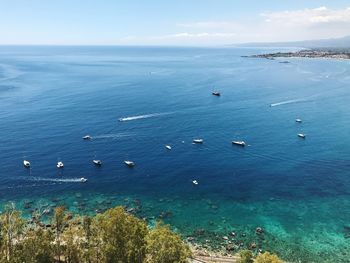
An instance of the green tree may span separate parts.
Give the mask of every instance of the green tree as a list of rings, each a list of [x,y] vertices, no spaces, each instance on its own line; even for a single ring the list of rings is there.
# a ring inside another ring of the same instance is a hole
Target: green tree
[[[62,206],[60,206],[55,208],[53,219],[53,225],[55,229],[56,235],[55,241],[56,243],[56,254],[57,262],[61,262],[61,235],[63,231],[65,224],[65,208]]]
[[[2,259],[9,261],[13,261],[13,256],[15,252],[15,241],[21,240],[21,236],[24,230],[25,222],[21,216],[20,212],[16,210],[13,203],[9,203],[11,204],[6,205],[3,213],[1,214],[0,219],[1,241],[2,246],[1,249],[1,255]]]
[[[81,256],[83,250],[81,249],[80,244],[82,241],[82,233],[81,229],[76,226],[71,224],[63,233],[62,236],[62,240],[64,244],[63,249],[64,247],[63,252],[64,258],[66,263],[77,263],[81,262],[82,254]]]
[[[106,212],[100,215],[97,215],[96,220],[94,220],[95,227],[99,230],[98,237],[102,242],[102,246],[101,248],[104,262],[122,262],[129,263],[143,262],[146,255],[146,236],[148,232],[147,225],[142,221],[133,216],[127,214],[122,207],[117,207],[106,211]]]
[[[169,226],[157,223],[156,227],[151,231],[147,237],[147,252],[148,256],[147,261],[154,263],[185,263],[191,255],[190,249],[183,241],[180,236],[170,230]]]
[[[93,236],[92,219],[90,216],[85,216],[83,219],[82,226],[83,224],[83,238],[81,243],[82,251],[82,256],[87,263],[91,263],[93,259],[93,250],[94,246],[93,241],[94,240]]]
[[[16,257],[19,262],[34,263],[50,263],[54,262],[54,251],[53,246],[54,236],[52,232],[48,230],[40,228],[32,229],[26,231],[25,238],[17,244],[18,249],[16,251]]]
[[[238,263],[253,263],[253,255],[251,251],[249,250],[241,250],[239,253],[239,257],[240,257],[238,261]]]
[[[264,252],[266,253],[259,254],[256,258],[254,262],[255,263],[282,263],[284,262],[280,259],[279,259],[277,255],[272,254],[268,252]]]

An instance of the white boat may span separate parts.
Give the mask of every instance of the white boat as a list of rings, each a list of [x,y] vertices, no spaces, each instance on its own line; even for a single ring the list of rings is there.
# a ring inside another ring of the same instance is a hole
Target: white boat
[[[195,139],[194,138],[193,143],[200,144],[204,142],[203,139]]]
[[[95,165],[100,166],[102,165],[102,161],[100,160],[98,160],[94,159],[93,162]]]
[[[194,185],[198,185],[198,181],[197,180],[193,180],[192,182]]]
[[[173,149],[172,148],[170,145],[166,145],[165,148],[169,150]]]
[[[302,133],[300,133],[299,132],[298,137],[305,139],[306,137],[306,135]]]
[[[232,144],[244,147],[245,145],[246,147],[246,143],[243,141],[232,141]]]
[[[29,168],[31,165],[29,161],[28,160],[24,160],[23,163],[24,167]]]
[[[83,183],[87,182],[87,179],[83,177],[78,180]]]
[[[298,118],[295,120],[295,122],[300,123],[302,123],[302,120]]]
[[[90,140],[93,138],[89,135],[86,135],[82,137],[84,141],[85,140]]]
[[[56,166],[58,167],[56,168],[60,168],[59,169],[64,167],[64,166],[63,162],[59,161]]]
[[[135,163],[134,162],[129,160],[125,160],[124,162],[127,166],[131,167],[135,166]]]

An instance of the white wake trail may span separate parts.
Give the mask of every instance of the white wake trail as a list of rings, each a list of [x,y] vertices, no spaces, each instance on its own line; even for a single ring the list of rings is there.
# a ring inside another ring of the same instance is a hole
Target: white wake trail
[[[115,134],[103,134],[95,136],[93,136],[93,139],[115,139],[127,137],[133,136],[136,134],[134,133],[119,133]]]
[[[295,100],[290,100],[274,103],[270,104],[270,107],[274,107],[288,104],[297,103],[306,102],[310,100],[308,99],[293,99]]]
[[[81,178],[46,178],[32,177],[34,178],[30,178],[34,181],[50,182],[61,183],[81,183]]]
[[[134,116],[119,118],[119,121],[122,122],[137,120],[141,119],[145,119],[155,117],[167,115],[173,114],[173,112],[168,112],[164,113],[157,113],[149,114]]]

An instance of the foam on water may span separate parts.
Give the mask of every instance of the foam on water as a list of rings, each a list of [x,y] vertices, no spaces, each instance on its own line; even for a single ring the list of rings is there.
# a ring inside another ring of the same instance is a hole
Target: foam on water
[[[311,100],[307,99],[303,98],[305,99],[296,99],[284,101],[279,102],[270,104],[271,107],[274,107],[288,104],[299,103],[308,102]]]
[[[27,180],[30,180],[40,182],[47,182],[64,183],[80,183],[82,182],[82,178],[47,178],[35,177],[31,177],[31,178]]]
[[[166,112],[164,113],[157,113],[141,115],[126,117],[119,118],[119,121],[122,122],[137,120],[141,119],[145,119],[149,118],[162,116],[167,115],[173,114],[173,112]]]
[[[104,134],[93,136],[91,137],[94,139],[115,139],[129,137],[134,136],[137,134],[135,133],[118,133],[114,134]]]

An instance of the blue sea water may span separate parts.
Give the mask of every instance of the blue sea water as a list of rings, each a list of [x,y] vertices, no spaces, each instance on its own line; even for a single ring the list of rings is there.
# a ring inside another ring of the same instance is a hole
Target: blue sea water
[[[131,206],[142,202],[141,216],[151,220],[160,217],[185,236],[192,236],[199,242],[210,237],[219,245],[224,242],[221,237],[233,231],[237,233],[234,241],[248,246],[254,241],[260,248],[278,253],[281,257],[292,262],[350,262],[350,62],[346,60],[308,59],[289,59],[290,63],[278,63],[285,59],[272,60],[247,58],[242,56],[275,51],[262,49],[216,48],[17,46],[1,46],[0,51],[0,203],[14,201],[26,214],[25,203],[43,207],[63,203],[72,211],[91,213],[119,204]],[[243,148],[231,145],[231,140],[245,140],[249,146]],[[102,159],[103,167],[95,167],[91,162],[95,158]],[[122,163],[128,158],[137,164],[131,169]],[[256,236],[255,229],[258,225],[264,228],[264,236]],[[30,160],[32,166],[29,170],[23,167],[23,158]],[[204,138],[203,145],[191,144],[194,138]],[[65,168],[58,171],[56,164],[58,160],[64,161]],[[212,90],[220,90],[222,97],[211,96]],[[81,139],[88,133],[94,138],[90,142]],[[298,138],[297,133],[306,133],[306,140]],[[78,182],[81,177],[88,178],[87,184]],[[299,124],[294,121],[299,117],[304,121]],[[119,122],[118,118],[128,118],[126,122]],[[171,151],[165,149],[165,145],[172,145]],[[191,180],[200,182],[196,187]]]

